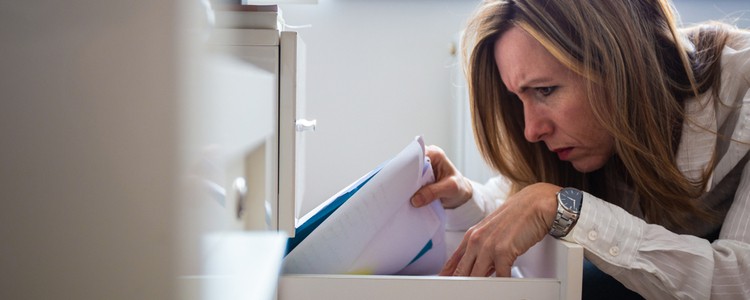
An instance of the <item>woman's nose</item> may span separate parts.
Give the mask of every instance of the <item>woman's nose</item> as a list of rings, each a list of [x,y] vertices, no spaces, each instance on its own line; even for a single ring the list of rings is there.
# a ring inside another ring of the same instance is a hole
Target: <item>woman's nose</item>
[[[525,123],[524,134],[527,141],[532,142],[538,142],[543,140],[544,138],[552,133],[554,127],[550,119],[546,117],[545,113],[538,110],[532,108],[530,109],[524,106],[524,119]]]

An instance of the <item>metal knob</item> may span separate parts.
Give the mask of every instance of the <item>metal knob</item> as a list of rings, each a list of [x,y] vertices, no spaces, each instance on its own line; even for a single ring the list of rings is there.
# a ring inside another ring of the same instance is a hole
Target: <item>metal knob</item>
[[[310,131],[315,131],[317,121],[315,120],[298,119],[295,123],[295,127],[297,132]]]
[[[248,192],[245,179],[243,177],[239,177],[234,180],[233,185],[233,189],[235,193],[237,206],[236,205],[237,219],[241,218],[244,214],[245,206],[245,201],[247,193]]]

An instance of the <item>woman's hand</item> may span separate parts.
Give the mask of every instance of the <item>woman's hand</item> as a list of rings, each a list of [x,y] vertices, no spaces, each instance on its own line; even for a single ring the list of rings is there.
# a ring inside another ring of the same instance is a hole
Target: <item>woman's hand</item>
[[[489,276],[494,272],[500,277],[509,277],[512,266],[517,257],[521,255],[538,242],[542,240],[549,231],[556,215],[557,207],[556,193],[560,191],[561,187],[545,183],[538,183],[529,186],[508,198],[499,208],[467,231],[461,243],[450,259],[446,263],[439,275],[468,276]]]
[[[444,151],[440,148],[434,145],[426,146],[426,154],[430,159],[435,177],[435,183],[426,185],[419,189],[411,198],[411,202],[414,207],[421,207],[426,205],[436,199],[440,199],[444,208],[454,208],[459,206],[468,201],[472,196],[472,187],[469,180],[463,176],[455,167],[447,157]]]

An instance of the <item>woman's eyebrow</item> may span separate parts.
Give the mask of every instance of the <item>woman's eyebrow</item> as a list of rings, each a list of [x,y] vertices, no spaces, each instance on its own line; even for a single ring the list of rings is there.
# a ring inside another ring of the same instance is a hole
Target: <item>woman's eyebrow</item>
[[[551,79],[553,78],[545,77],[538,77],[540,78],[535,78],[528,81],[520,85],[519,90],[520,93],[522,93],[527,89],[536,87],[538,85],[547,83],[553,80]]]

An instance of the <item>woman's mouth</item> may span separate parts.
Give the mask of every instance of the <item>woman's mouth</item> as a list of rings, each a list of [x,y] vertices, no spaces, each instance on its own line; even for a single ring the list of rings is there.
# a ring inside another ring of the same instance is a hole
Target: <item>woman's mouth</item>
[[[573,147],[569,147],[565,148],[561,148],[553,150],[558,156],[560,160],[567,160],[568,158],[568,157],[573,149]]]

